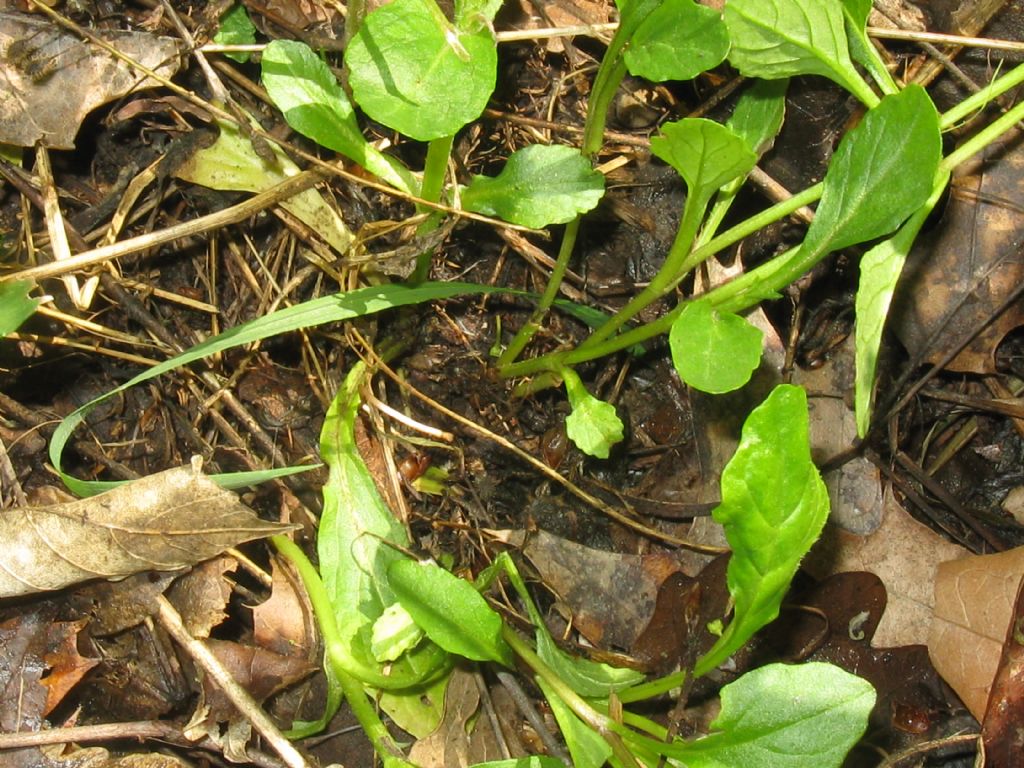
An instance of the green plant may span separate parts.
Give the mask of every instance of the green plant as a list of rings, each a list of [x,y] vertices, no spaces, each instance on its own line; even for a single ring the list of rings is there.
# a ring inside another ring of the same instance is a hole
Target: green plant
[[[864,33],[869,0],[729,0],[722,17],[690,0],[633,0],[620,4],[621,22],[593,83],[581,148],[527,147],[512,155],[498,177],[475,177],[463,190],[444,183],[453,136],[482,111],[494,83],[494,45],[489,26],[499,3],[458,2],[449,21],[431,0],[397,0],[367,16],[355,33],[345,59],[356,104],[373,118],[428,146],[423,171],[409,169],[365,140],[352,103],[324,61],[306,46],[284,40],[271,43],[263,53],[263,84],[292,127],[426,205],[444,200],[530,227],[567,223],[555,267],[533,314],[500,353],[497,368],[506,377],[533,376],[522,391],[564,382],[572,408],[570,434],[587,453],[605,457],[622,432],[616,415],[587,392],[573,366],[636,346],[667,332],[674,363],[687,384],[714,393],[742,387],[759,362],[761,337],[740,314],[776,294],[835,251],[868,242],[857,299],[857,419],[861,435],[868,430],[875,362],[889,301],[909,248],[956,166],[1024,117],[1024,104],[1013,108],[943,158],[940,133],[1024,79],[1024,67],[1016,68],[941,116],[923,88],[896,85]],[[293,544],[279,540],[280,550],[299,564],[326,638],[333,707],[346,695],[386,764],[406,764],[363,691],[367,685],[414,730],[430,722],[429,699],[436,699],[452,654],[507,665],[516,656],[536,674],[578,765],[656,765],[661,758],[686,766],[776,765],[835,765],[861,733],[874,695],[865,682],[829,666],[768,667],[745,676],[722,691],[723,711],[712,735],[695,743],[669,739],[657,725],[632,714],[620,722],[607,714],[609,695],[629,704],[681,685],[684,674],[644,683],[624,672],[563,655],[547,634],[511,561],[501,558],[479,583],[506,577],[527,606],[535,625],[535,646],[512,631],[476,592],[436,565],[411,562],[400,551],[408,542],[373,489],[352,446],[351,432],[363,369],[350,374],[329,415],[322,445],[330,470],[318,574]],[[691,78],[725,59],[755,83],[742,94],[727,124],[688,118],[665,125],[651,151],[678,171],[688,190],[679,230],[661,270],[647,287],[610,319],[575,307],[595,330],[576,347],[525,359],[522,354],[552,308],[573,251],[581,215],[595,206],[604,186],[589,162],[599,152],[608,106],[626,71],[655,80]],[[734,549],[728,579],[736,610],[719,640],[691,673],[701,675],[723,662],[773,616],[804,554],[819,534],[828,506],[806,448],[806,407],[801,390],[781,386],[749,417],[739,449],[722,477],[722,504],[715,512]],[[719,233],[735,193],[782,123],[786,78],[798,75],[826,76],[864,102],[866,116],[842,139],[822,182]],[[482,285],[426,283],[359,289],[274,313],[216,337],[132,380],[108,395],[217,351],[287,331],[457,295],[497,290]],[[643,309],[674,291],[697,266],[758,229],[816,201],[816,216],[801,245],[645,324],[634,324]],[[51,460],[59,470],[63,446],[96,400],[66,418],[51,443]],[[73,491],[94,493],[99,487],[62,475]],[[492,765],[546,765],[549,760],[532,758]],[[363,510],[352,519],[335,514],[341,504]],[[783,742],[807,748],[800,756],[783,749]],[[224,479],[240,485],[257,479],[249,475]]]

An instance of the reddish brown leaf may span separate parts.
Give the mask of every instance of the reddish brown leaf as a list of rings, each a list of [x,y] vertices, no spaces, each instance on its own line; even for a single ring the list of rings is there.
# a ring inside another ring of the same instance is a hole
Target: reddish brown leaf
[[[1024,579],[1017,591],[1012,617],[1005,641],[999,667],[991,691],[982,731],[987,768],[1016,768],[1024,754],[1024,729],[1020,728],[1024,720]]]
[[[258,646],[282,655],[298,656],[306,658],[311,647],[315,643],[314,628],[310,607],[305,599],[305,592],[297,587],[290,567],[281,563],[280,559],[275,557],[272,562],[273,581],[271,595],[266,601],[253,608],[253,626],[254,640]]]
[[[89,620],[81,620],[73,622],[58,622],[51,625],[48,632],[47,653],[42,657],[51,670],[40,682],[47,687],[47,698],[43,714],[48,715],[63,699],[70,689],[78,683],[87,672],[99,663],[99,659],[83,657],[78,651],[77,635]]]

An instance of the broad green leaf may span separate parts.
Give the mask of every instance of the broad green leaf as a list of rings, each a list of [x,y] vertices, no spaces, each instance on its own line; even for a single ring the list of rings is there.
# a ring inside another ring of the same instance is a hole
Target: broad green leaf
[[[787,79],[771,80],[758,79],[742,92],[726,125],[737,135],[759,156],[769,149],[782,126],[785,114],[785,100],[788,83]]]
[[[513,666],[513,652],[502,637],[502,619],[470,583],[457,577],[434,563],[413,561],[403,557],[389,565],[387,576],[391,588],[403,606],[432,641],[449,652],[472,660],[497,662],[507,666]]]
[[[88,482],[79,480],[61,471],[61,460],[64,449],[74,430],[96,406],[131,387],[174,369],[219,352],[301,329],[373,314],[389,309],[457,296],[497,292],[493,287],[467,283],[444,283],[430,282],[413,287],[397,284],[374,286],[326,296],[277,311],[226,331],[206,340],[177,356],[144,371],[128,381],[83,405],[64,418],[55,431],[50,443],[49,458],[67,487],[77,495],[86,497],[121,484],[114,482]],[[226,487],[238,487],[255,484],[277,476],[303,471],[307,467],[292,467],[281,470],[213,476],[214,480]]]
[[[498,217],[513,223],[534,228],[572,221],[576,216],[594,208],[604,193],[604,178],[577,149],[560,145],[531,145],[512,153],[498,177],[475,176],[462,195],[462,204],[467,210]]]
[[[409,171],[384,155],[366,141],[359,129],[353,109],[344,90],[328,67],[307,44],[296,41],[275,40],[268,44],[262,56],[262,81],[272,101],[281,111],[289,126],[322,146],[340,153],[388,183],[406,192],[415,193],[419,186]]]
[[[651,149],[653,153],[676,169],[686,182],[688,189],[687,207],[702,211],[715,192],[723,185],[735,178],[747,174],[758,159],[745,141],[724,125],[702,118],[686,118],[680,121],[664,124],[661,135],[651,139]]]
[[[33,314],[41,300],[27,296],[35,284],[30,280],[19,280],[10,282],[0,283],[0,337],[17,330],[25,320]]]
[[[384,690],[376,692],[376,699],[381,709],[404,731],[418,738],[424,738],[437,729],[443,717],[446,691],[451,679],[451,674],[436,675],[436,661],[426,649],[438,647],[432,643],[424,643],[402,656],[391,668],[390,673],[429,680],[426,684],[402,690]]]
[[[707,300],[698,300],[688,304],[672,324],[669,335],[669,341],[673,364],[684,382],[698,390],[715,394],[732,391],[746,384],[760,363],[763,337],[763,333],[738,315],[714,309]]]
[[[721,690],[721,712],[711,724],[712,734],[673,748],[669,754],[692,768],[838,768],[865,731],[876,696],[870,683],[831,664],[814,662],[796,665],[771,664],[749,672]]]
[[[598,733],[587,726],[564,702],[542,678],[537,677],[536,681],[548,702],[558,724],[571,756],[573,768],[600,768],[605,765],[612,753],[610,745]]]
[[[861,258],[860,277],[856,299],[856,348],[855,409],[858,434],[863,439],[870,425],[875,374],[882,333],[896,285],[908,254],[918,233],[945,187],[948,173],[937,180],[931,198],[906,221],[895,235],[872,248]]]
[[[565,384],[570,405],[572,410],[566,420],[567,435],[580,450],[589,455],[604,459],[608,457],[611,446],[622,440],[624,427],[612,404],[597,399],[588,392],[577,374],[566,367],[560,373]]]
[[[800,387],[780,384],[746,419],[737,451],[724,469],[721,480],[721,503],[713,512],[714,519],[723,525],[732,553],[727,572],[727,584],[735,607],[732,619],[713,647],[696,663],[694,674],[700,676],[722,663],[759,629],[774,619],[802,558],[816,541],[828,516],[829,502],[826,488],[810,457],[806,395]]]
[[[396,547],[407,547],[409,542],[405,529],[396,519],[381,497],[356,445],[355,424],[361,402],[360,391],[368,376],[365,364],[359,363],[348,374],[328,410],[321,434],[320,449],[322,458],[329,468],[329,476],[323,490],[324,502],[317,539],[317,546],[322,580],[332,603],[339,628],[349,641],[381,616],[385,608],[396,601],[388,586],[387,571],[390,564],[405,557]]]
[[[299,173],[299,168],[275,145],[271,146],[276,163],[272,164],[256,154],[249,139],[232,123],[218,121],[220,134],[213,145],[200,150],[175,170],[174,175],[181,179],[213,189],[255,192],[262,192]],[[307,189],[280,203],[282,207],[319,234],[341,255],[347,255],[355,239],[335,209],[331,207],[315,189]]]
[[[248,15],[245,6],[240,4],[232,7],[221,17],[219,29],[213,39],[215,43],[223,45],[252,45],[256,43],[255,35],[256,29]],[[251,58],[251,54],[247,52],[225,53],[227,57],[239,63],[245,63]]]
[[[432,0],[394,0],[369,14],[346,50],[345,60],[350,72],[350,83],[356,103],[372,118],[414,139],[427,141],[451,135],[481,114],[494,88],[496,75],[497,53],[491,31],[486,28],[474,33],[461,32],[446,24]]]
[[[729,50],[728,30],[718,12],[689,0],[665,0],[640,24],[623,56],[631,74],[656,82],[671,80],[689,80],[721,63]]]
[[[373,623],[371,639],[371,652],[375,660],[382,662],[394,661],[417,644],[423,637],[422,629],[417,625],[409,613],[398,603],[393,603],[385,608],[381,616]]]
[[[878,99],[857,72],[849,55],[841,0],[729,0],[723,14],[733,43],[728,59],[744,76],[777,79],[803,75],[819,75],[829,78],[852,93],[869,106],[873,106]]]
[[[827,170],[821,199],[803,245],[804,250],[810,252],[832,251],[887,235],[924,204],[931,194],[941,155],[941,139],[937,112],[926,92],[919,86],[912,84],[900,93],[885,97],[878,106],[868,111],[861,123],[843,138]]]

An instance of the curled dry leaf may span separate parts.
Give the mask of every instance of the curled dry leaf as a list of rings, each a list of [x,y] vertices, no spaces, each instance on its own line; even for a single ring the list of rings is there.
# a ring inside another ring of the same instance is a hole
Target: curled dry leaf
[[[1024,569],[1024,548],[1017,548],[1003,553],[969,557],[939,565],[934,585],[935,595],[934,618],[928,640],[929,654],[936,669],[956,692],[979,721],[984,717],[992,683],[998,667]]]
[[[172,570],[199,563],[239,543],[289,530],[290,526],[262,521],[231,492],[223,490],[195,468],[177,468],[145,477],[95,497],[46,507],[12,509],[0,513],[0,540],[5,542],[0,554],[0,598],[58,589],[93,578],[118,579],[147,570]]]

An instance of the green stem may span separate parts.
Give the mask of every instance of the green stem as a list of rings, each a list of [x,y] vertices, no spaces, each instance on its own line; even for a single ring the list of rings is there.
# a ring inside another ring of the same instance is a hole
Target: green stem
[[[433,139],[428,144],[427,152],[420,192],[420,197],[428,202],[435,203],[440,201],[454,139],[454,135]]]
[[[997,140],[1014,127],[1024,116],[1024,102],[1018,104],[972,136],[959,147],[943,159],[940,168],[950,171],[963,162],[982,150],[987,146]]]
[[[1009,72],[993,81],[977,92],[945,112],[940,119],[940,127],[944,131],[953,127],[971,114],[982,109],[992,101],[1009,90],[1024,82],[1024,64],[1020,64]]]
[[[625,766],[632,768],[639,768],[637,761],[624,744],[620,735],[626,729],[607,716],[599,712],[574,691],[555,673],[515,631],[507,625],[502,624],[502,636],[513,650],[555,693],[586,725],[598,733],[607,741],[615,757]]]

